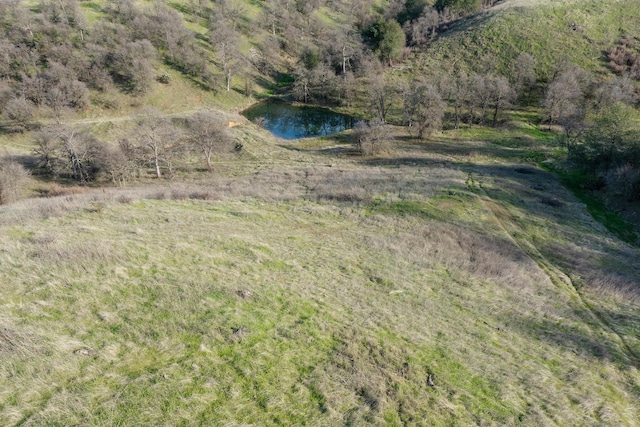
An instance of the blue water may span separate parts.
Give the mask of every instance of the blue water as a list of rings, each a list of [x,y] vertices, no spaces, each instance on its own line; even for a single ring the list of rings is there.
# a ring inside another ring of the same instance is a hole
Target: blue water
[[[296,106],[280,101],[270,100],[256,104],[241,113],[252,122],[258,118],[263,118],[264,127],[276,136],[285,139],[294,139],[330,135],[352,127],[357,119],[350,116],[333,112],[327,109],[314,107]]]

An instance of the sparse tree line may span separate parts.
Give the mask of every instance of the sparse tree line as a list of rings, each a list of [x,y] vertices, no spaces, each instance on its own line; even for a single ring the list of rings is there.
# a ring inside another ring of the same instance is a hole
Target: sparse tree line
[[[367,79],[365,92],[369,111],[374,118],[367,123],[360,123],[354,132],[353,141],[356,149],[366,155],[375,154],[385,150],[389,145],[379,139],[389,136],[389,131],[384,128],[391,110],[396,117],[401,117],[401,123],[419,140],[442,130],[446,126],[457,129],[462,123],[498,126],[500,114],[515,103],[519,94],[525,94],[529,89],[527,85],[509,81],[504,77],[492,74],[481,74],[458,72],[430,80],[421,76],[406,80],[393,80],[381,73],[373,73]]]
[[[370,65],[371,69],[365,75],[356,79],[360,83],[366,108],[373,120],[367,125],[377,128],[387,123],[389,117],[397,118],[396,123],[406,126],[419,140],[447,127],[457,129],[464,123],[470,124],[498,126],[503,111],[516,105],[519,99],[526,101],[530,96],[536,84],[535,61],[531,55],[522,53],[514,61],[509,80],[503,76],[492,73],[477,73],[458,71],[431,78],[416,76],[406,79],[383,73],[380,62]],[[362,131],[355,136],[355,147],[362,147]],[[371,154],[376,150],[367,149],[362,151]],[[360,130],[368,128],[363,125]],[[376,146],[383,147],[383,143]]]
[[[330,7],[344,14],[343,22],[336,26],[327,26],[318,13],[325,0],[265,0],[263,10],[257,22],[268,34],[251,56],[250,60],[262,73],[275,73],[283,67],[282,57],[295,59],[291,72],[293,93],[298,102],[320,102],[331,101],[352,105],[365,89],[358,81],[368,76],[378,67],[377,62],[386,65],[396,65],[412,51],[429,44],[446,25],[454,20],[492,5],[496,1],[488,0],[456,1],[438,1],[435,5],[425,0],[391,0],[381,9],[368,0],[332,1]]]
[[[640,130],[638,126],[638,91],[629,69],[621,71],[621,76],[603,80],[573,64],[561,61],[557,66],[552,79],[541,94],[540,105],[543,110],[542,122],[559,126],[563,131],[562,140],[568,151],[568,160],[584,178],[584,187],[596,189],[606,186],[614,192],[630,200],[640,199]],[[378,137],[386,134],[384,127],[389,112],[401,104],[403,124],[414,130],[416,137],[420,139],[446,126],[457,128],[463,123],[496,126],[503,111],[516,105],[518,101],[529,104],[536,87],[535,58],[524,52],[513,61],[509,79],[501,75],[458,72],[429,80],[419,76],[409,81],[394,80],[380,72],[369,72],[365,90],[370,112],[374,119],[369,122],[358,125],[353,134],[353,145],[364,154],[374,154],[386,149],[388,145]],[[394,117],[401,115],[394,111]]]
[[[146,109],[143,117],[135,121],[135,126],[124,136],[115,141],[102,141],[84,128],[56,123],[44,126],[33,132],[35,148],[33,154],[34,174],[42,174],[54,178],[62,178],[83,184],[95,181],[110,182],[114,185],[124,186],[133,181],[148,176],[150,172],[157,178],[172,177],[178,167],[200,163],[210,172],[213,167],[213,159],[241,149],[228,130],[226,122],[213,112],[203,111],[186,118],[172,119],[164,117],[156,110]],[[31,173],[18,162],[0,158],[0,204],[10,203],[18,199],[24,183]]]
[[[542,102],[548,123],[560,125],[564,132],[563,141],[568,151],[568,158],[585,177],[584,186],[591,189],[595,189],[607,186],[614,192],[630,200],[640,199],[640,130],[637,125],[638,112],[635,107],[638,102],[638,93],[629,73],[604,81],[597,79],[590,73],[573,64],[563,63],[557,68],[554,78],[548,85]]]

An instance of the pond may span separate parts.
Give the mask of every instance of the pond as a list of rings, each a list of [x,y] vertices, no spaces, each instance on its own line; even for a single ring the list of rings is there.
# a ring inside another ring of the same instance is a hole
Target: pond
[[[242,112],[242,115],[252,121],[261,120],[264,127],[276,136],[285,139],[293,139],[329,135],[352,127],[357,119],[347,115],[336,113],[330,110],[316,107],[296,106],[278,100],[269,100],[257,104]]]

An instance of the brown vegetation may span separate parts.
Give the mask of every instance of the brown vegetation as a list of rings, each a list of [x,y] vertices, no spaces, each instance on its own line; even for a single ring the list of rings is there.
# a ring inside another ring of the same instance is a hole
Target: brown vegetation
[[[607,54],[609,61],[609,65],[613,71],[621,75],[627,76],[640,81],[640,41],[637,37],[625,36],[617,44],[608,50]]]

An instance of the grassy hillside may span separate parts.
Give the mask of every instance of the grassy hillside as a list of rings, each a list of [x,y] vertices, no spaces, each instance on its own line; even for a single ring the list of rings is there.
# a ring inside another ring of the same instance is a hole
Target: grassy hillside
[[[128,187],[66,186],[33,177],[32,197],[0,208],[0,426],[109,425],[511,426],[640,426],[640,249],[610,233],[549,169],[566,153],[552,132],[538,126],[537,112],[511,113],[495,129],[468,125],[435,134],[426,141],[415,141],[404,128],[393,128],[391,150],[376,157],[355,157],[345,135],[287,143],[242,120],[235,111],[252,100],[243,94],[243,77],[234,78],[231,90],[213,89],[156,57],[153,75],[170,74],[169,84],[154,80],[146,92],[134,95],[116,87],[103,92],[92,89],[90,106],[61,119],[65,123],[88,127],[101,141],[114,142],[129,136],[141,108],[152,104],[168,117],[181,117],[204,108],[218,109],[225,119],[244,122],[228,131],[243,150],[214,158],[213,172],[200,171],[202,160],[189,153],[171,179],[141,178]],[[520,50],[536,54],[540,79],[548,78],[555,63],[563,58],[604,74],[603,52],[622,35],[639,31],[637,1],[543,1],[507,0],[486,13],[457,22],[413,58],[417,68],[401,72],[443,72],[453,64],[477,62],[504,72]],[[263,25],[255,28],[263,3],[240,2],[240,50],[246,55],[269,36]],[[295,56],[279,52],[273,76],[251,69],[257,97],[277,89],[278,78],[290,82]],[[198,2],[167,2],[196,34],[202,51],[213,55],[207,40],[208,23],[195,12]],[[2,156],[32,163],[33,134],[0,133]],[[347,15],[322,7],[306,24],[333,26]],[[79,3],[91,24],[105,17],[104,1]],[[53,120],[44,109],[36,113],[36,120]],[[627,241],[637,242],[637,235],[626,229]],[[210,70],[219,66],[218,59],[208,58]]]
[[[246,146],[259,162],[241,164],[243,178],[213,178],[198,183],[90,192],[22,202],[0,210],[2,309],[0,324],[0,420],[3,425],[524,425],[638,425],[640,393],[638,318],[638,249],[627,246],[605,232],[551,174],[521,160],[534,146],[516,132],[504,130],[467,140],[463,133],[427,143],[399,145],[393,156],[356,161],[331,140],[304,142],[294,152],[267,140]]]
[[[417,62],[427,70],[442,64],[457,64],[472,68],[482,67],[483,61],[491,72],[494,66],[500,72],[507,73],[520,52],[530,53],[536,58],[538,78],[549,81],[556,65],[562,60],[574,63],[586,69],[600,73],[607,73],[605,52],[623,36],[638,34],[640,30],[640,4],[632,0],[590,0],[584,1],[562,0],[506,0],[489,10],[452,24],[432,45],[417,54]]]

